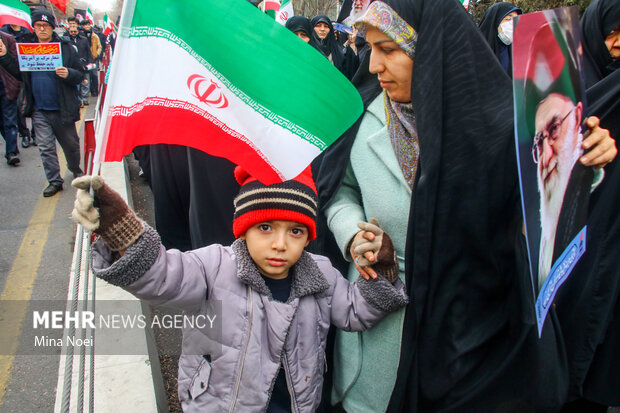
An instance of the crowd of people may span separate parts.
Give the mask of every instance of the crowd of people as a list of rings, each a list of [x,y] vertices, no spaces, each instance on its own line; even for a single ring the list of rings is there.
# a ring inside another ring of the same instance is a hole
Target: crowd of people
[[[80,166],[80,140],[74,123],[80,119],[80,108],[88,104],[88,95],[98,96],[98,70],[109,36],[104,35],[100,27],[93,28],[89,20],[78,21],[75,17],[68,17],[68,28],[59,27],[53,14],[48,9],[38,8],[31,12],[32,33],[28,28],[13,24],[4,25],[0,30],[0,102],[1,122],[0,129],[6,143],[5,155],[8,165],[17,166],[21,163],[19,145],[23,148],[38,146],[48,186],[43,191],[43,197],[53,196],[63,189],[64,180],[60,173],[56,142],[60,144],[67,160],[67,167],[74,177],[82,176],[83,172]],[[20,71],[17,59],[17,43],[50,43],[61,43],[62,64],[55,72],[49,71],[32,72]],[[31,118],[31,128],[27,126],[26,118]]]
[[[158,144],[135,151],[153,184],[156,230],[145,223],[98,177],[82,176],[75,121],[79,118],[79,105],[97,90],[92,68],[104,43],[87,23],[71,21],[67,36],[56,35],[53,15],[41,9],[32,13],[33,34],[21,33],[17,41],[62,43],[64,64],[54,72],[20,73],[15,60],[15,39],[0,32],[0,99],[8,165],[17,165],[18,110],[4,104],[16,100],[21,86],[26,104],[21,115],[31,117],[48,182],[44,197],[62,190],[55,141],[62,145],[77,191],[73,219],[102,236],[93,246],[93,268],[97,276],[157,305],[172,305],[188,311],[203,311],[208,300],[222,300],[222,337],[206,337],[201,331],[185,330],[177,390],[184,411],[469,412],[604,412],[610,406],[620,406],[620,235],[620,176],[615,139],[620,131],[620,4],[615,0],[593,0],[581,20],[587,107],[556,92],[537,102],[532,154],[538,169],[541,199],[545,193],[551,164],[565,187],[575,165],[597,173],[587,210],[587,250],[556,297],[539,337],[533,305],[540,285],[531,279],[521,200],[515,141],[512,75],[513,18],[523,11],[505,1],[491,6],[478,27],[457,1],[415,0],[355,0],[351,9],[350,30],[340,32],[326,15],[291,17],[285,26],[330,61],[358,89],[365,108],[357,122],[295,179],[266,186],[228,161],[189,148]],[[545,275],[557,254],[554,239],[544,238],[539,265]],[[565,147],[585,153],[567,160],[560,152]],[[557,230],[559,209],[552,222]]]

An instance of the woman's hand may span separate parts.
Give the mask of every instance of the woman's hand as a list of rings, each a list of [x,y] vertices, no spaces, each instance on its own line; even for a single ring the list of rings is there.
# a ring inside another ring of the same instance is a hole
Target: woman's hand
[[[598,169],[602,168],[614,160],[617,154],[616,142],[610,135],[608,130],[600,127],[600,121],[598,117],[592,116],[586,119],[585,123],[589,130],[586,134],[582,144],[584,151],[589,151],[580,157],[580,162],[586,166],[594,166]]]
[[[361,230],[355,235],[351,243],[350,254],[356,268],[361,276],[367,280],[371,278],[375,279],[377,276],[376,272],[368,264],[375,261],[375,257],[373,251],[368,251],[362,254],[356,254],[354,250],[357,245],[361,242],[371,242],[375,240],[375,234],[369,231]],[[362,263],[359,262],[362,257]]]

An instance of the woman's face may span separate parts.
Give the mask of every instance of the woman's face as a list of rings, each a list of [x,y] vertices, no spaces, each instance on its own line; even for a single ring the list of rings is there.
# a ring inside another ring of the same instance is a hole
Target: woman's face
[[[388,36],[374,26],[367,25],[367,33],[366,37],[371,49],[371,53],[369,67],[370,72],[377,74],[381,86],[386,92],[389,98],[396,102],[407,103],[411,101],[411,79],[413,67],[413,60]]]
[[[316,32],[320,39],[325,39],[329,33],[330,32],[330,28],[327,24],[323,22],[319,22],[314,28],[315,32]]]
[[[503,31],[501,24],[507,22],[512,21],[514,17],[515,17],[518,15],[517,11],[513,11],[505,16],[500,23],[500,24],[498,27],[498,33],[502,33]]]
[[[298,31],[294,33],[300,38],[307,43],[311,40],[310,39],[308,35],[307,35],[305,31]]]
[[[605,43],[613,59],[617,59],[620,55],[620,24],[605,38]]]

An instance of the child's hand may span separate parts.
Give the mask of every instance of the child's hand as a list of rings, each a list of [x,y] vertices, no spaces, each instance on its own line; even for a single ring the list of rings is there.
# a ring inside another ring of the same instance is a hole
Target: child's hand
[[[123,251],[133,244],[144,231],[144,226],[120,195],[106,184],[101,177],[84,176],[73,180],[72,185],[78,189],[72,213],[72,218],[87,229],[99,234],[109,248],[115,251]],[[89,192],[92,185],[94,198]]]

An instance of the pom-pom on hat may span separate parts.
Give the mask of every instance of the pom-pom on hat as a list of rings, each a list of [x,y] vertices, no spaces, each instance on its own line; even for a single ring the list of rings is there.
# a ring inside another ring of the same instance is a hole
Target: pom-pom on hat
[[[244,234],[246,230],[257,223],[274,220],[284,220],[297,222],[306,226],[309,231],[309,240],[316,239],[316,220],[318,205],[318,199],[316,187],[309,167],[294,179],[270,185],[265,185],[251,176],[242,168],[238,166],[234,171],[236,180],[241,186],[240,191],[234,201],[235,210],[233,224],[233,234],[237,238]]]

